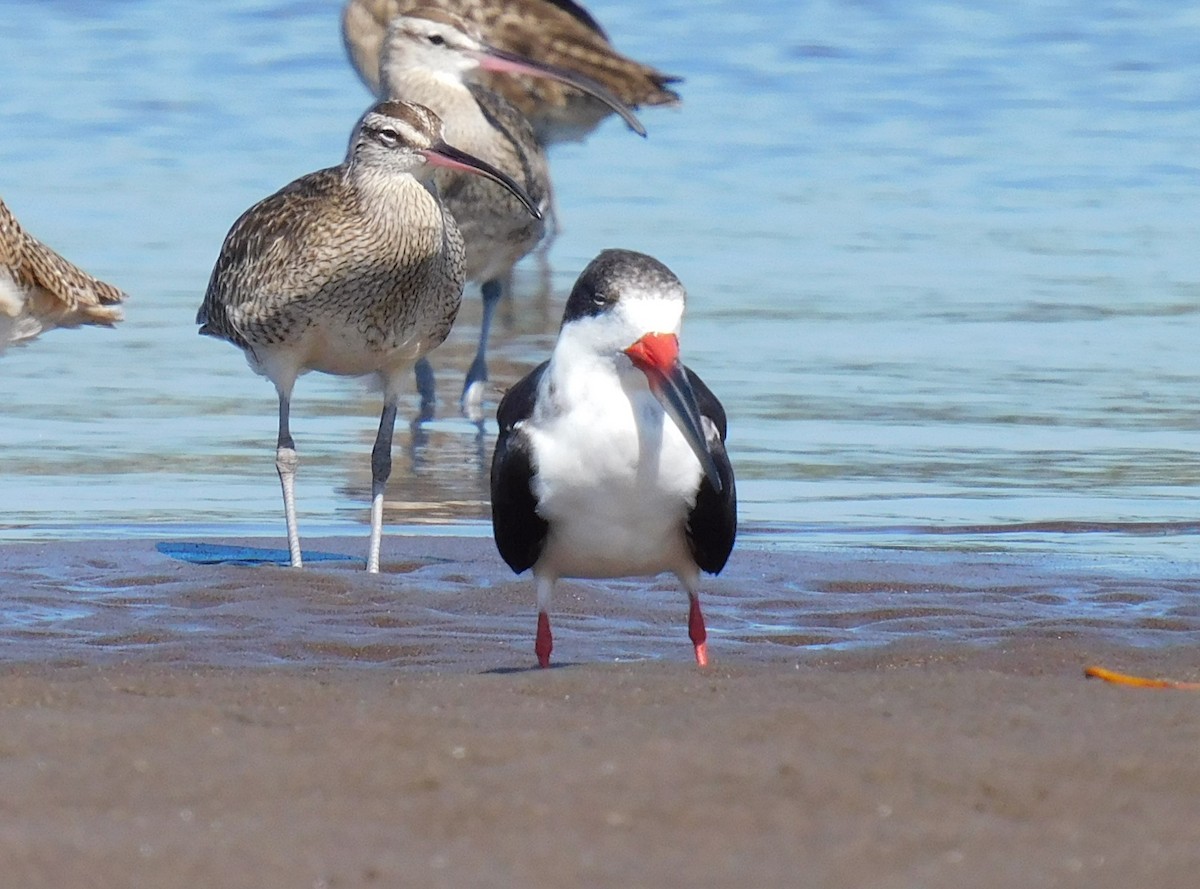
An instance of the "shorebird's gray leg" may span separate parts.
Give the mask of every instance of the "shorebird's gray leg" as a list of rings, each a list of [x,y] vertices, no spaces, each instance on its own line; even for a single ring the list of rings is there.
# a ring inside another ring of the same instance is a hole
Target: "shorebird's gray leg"
[[[279,390],[279,424],[277,442],[276,465],[282,488],[289,553],[291,567],[302,568],[302,561],[295,506],[295,475],[298,464],[298,459],[289,427],[290,401],[290,393]]]
[[[420,402],[419,420],[423,422],[433,418],[436,399],[436,392],[434,371],[431,364],[426,356],[422,356],[414,366],[414,373],[417,389],[420,396]]]
[[[392,465],[391,453],[394,427],[397,411],[397,403],[394,397],[388,396],[381,414],[380,424],[372,453],[372,493],[370,538],[367,565],[367,572],[375,573],[379,571],[384,493]]]
[[[478,419],[482,417],[482,403],[485,385],[488,378],[486,353],[490,330],[495,311],[505,291],[504,283],[497,278],[484,283],[481,287],[483,306],[479,342],[476,355],[467,373],[461,400],[461,408],[464,415],[471,419]]]

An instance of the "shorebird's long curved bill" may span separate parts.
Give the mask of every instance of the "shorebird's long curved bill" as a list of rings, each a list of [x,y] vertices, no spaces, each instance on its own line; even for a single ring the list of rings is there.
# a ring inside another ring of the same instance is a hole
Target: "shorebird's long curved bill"
[[[715,462],[708,448],[702,420],[696,397],[678,356],[678,339],[672,334],[654,334],[645,335],[625,351],[635,365],[646,375],[651,391],[679,429],[696,456],[706,476],[716,491],[721,492],[723,488]]]
[[[556,80],[590,95],[607,105],[626,122],[629,128],[639,135],[645,137],[646,130],[630,108],[603,86],[594,80],[577,72],[541,62],[537,62],[516,54],[487,45],[481,52],[471,54],[480,62],[480,67],[487,71],[529,75]]]
[[[444,142],[441,142],[422,152],[429,164],[463,172],[481,175],[494,181],[509,191],[523,204],[533,217],[541,219],[543,214],[526,192],[512,177],[483,160]]]

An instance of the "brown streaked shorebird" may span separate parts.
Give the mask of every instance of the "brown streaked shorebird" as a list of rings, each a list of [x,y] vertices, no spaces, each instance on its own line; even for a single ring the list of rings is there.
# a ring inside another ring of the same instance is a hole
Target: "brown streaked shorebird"
[[[87,324],[110,326],[123,319],[119,305],[126,297],[121,290],[86,273],[25,231],[5,204],[0,199],[0,353],[10,344],[28,341],[45,331],[58,327],[74,327]]]
[[[681,98],[667,86],[681,80],[621,55],[613,47],[603,29],[585,9],[570,0],[516,0],[502,3],[495,0],[349,0],[342,13],[342,36],[351,61],[366,85],[381,96],[381,56],[389,21],[418,7],[436,7],[473,23],[490,46],[582,75],[601,85],[628,107],[676,105]],[[576,88],[560,83],[526,77],[514,78],[484,74],[483,85],[505,97],[530,120],[540,144],[583,140],[613,109]]]
[[[515,179],[546,214],[551,206],[551,181],[544,153],[525,117],[502,97],[479,84],[466,82],[483,70],[527,74],[572,83],[613,108],[640,135],[646,134],[634,115],[602,87],[572,73],[538,63],[487,45],[468,22],[434,8],[426,8],[392,19],[383,52],[382,89],[387,96],[425,104],[442,118],[448,140],[499,168]],[[487,378],[486,349],[494,309],[506,289],[514,265],[537,245],[546,232],[543,220],[532,218],[516,201],[481,180],[450,171],[436,173],[441,195],[462,232],[466,247],[466,278],[481,283],[484,308],[477,353],[467,374],[462,393],[462,408],[469,417],[480,419],[483,385]],[[418,381],[426,411],[433,402],[433,377],[427,361],[418,365]]]
[[[372,455],[371,531],[366,570],[378,572],[384,488],[391,469],[391,445],[401,381],[418,359],[445,339],[457,314],[464,282],[464,245],[455,223],[438,198],[432,175],[436,166],[472,172],[508,188],[535,217],[539,211],[517,183],[497,168],[444,142],[439,117],[421,105],[387,100],[368,109],[354,131],[344,163],[306,175],[248,209],[235,223],[225,239],[197,317],[200,333],[224,339],[243,349],[251,368],[273,381],[279,397],[279,419],[276,464],[282,487],[291,565],[303,565],[295,514],[294,479],[298,460],[289,427],[291,393],[298,375],[308,371],[357,376],[374,375],[382,386],[384,404]]]

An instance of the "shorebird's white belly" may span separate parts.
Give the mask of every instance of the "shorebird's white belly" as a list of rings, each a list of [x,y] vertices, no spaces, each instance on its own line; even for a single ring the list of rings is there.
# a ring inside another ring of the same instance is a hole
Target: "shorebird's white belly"
[[[631,399],[618,388],[607,397],[590,399],[540,425],[527,426],[534,455],[534,488],[539,513],[550,525],[538,569],[557,576],[607,577],[693,570],[685,534],[688,511],[694,504],[702,471],[698,461],[681,434],[647,390]]]
[[[48,324],[52,327],[53,323],[44,321],[37,315],[30,312],[31,289],[20,283],[14,278],[7,268],[0,267],[0,353],[10,344],[22,342],[36,337]],[[58,305],[51,301],[50,305]],[[44,297],[44,291],[39,291]]]
[[[407,339],[375,344],[366,343],[361,329],[351,325],[328,323],[322,327],[308,330],[302,352],[306,357],[303,366],[307,369],[335,375],[360,375],[377,372],[385,372],[393,368],[411,366],[427,349],[423,348],[423,337],[414,334]]]
[[[0,352],[15,338],[15,326],[23,304],[23,296],[16,283],[4,268],[0,268]]]
[[[272,380],[294,380],[301,374],[312,371],[341,376],[358,376],[377,375],[386,380],[407,373],[418,358],[429,350],[426,341],[416,335],[407,341],[377,348],[364,347],[361,331],[331,323],[323,328],[310,328],[301,338],[282,346],[257,346],[246,352],[246,358],[252,369]]]

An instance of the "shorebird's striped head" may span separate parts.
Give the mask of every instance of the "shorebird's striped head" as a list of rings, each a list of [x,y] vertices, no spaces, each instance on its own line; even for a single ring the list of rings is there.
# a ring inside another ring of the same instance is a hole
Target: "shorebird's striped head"
[[[351,139],[347,161],[352,170],[361,169],[393,175],[410,174],[424,181],[428,178],[432,167],[444,167],[483,176],[496,182],[512,193],[535,218],[541,218],[541,213],[522,187],[506,174],[485,161],[446,143],[442,136],[443,124],[437,114],[422,105],[393,99],[378,103],[370,108],[358,122]]]
[[[588,94],[602,102],[623,118],[631,129],[645,137],[645,130],[631,110],[602,85],[579,73],[531,59],[487,44],[473,25],[444,10],[427,7],[418,7],[392,19],[383,45],[380,67],[381,88],[385,95],[403,97],[406,91],[406,80],[414,74],[459,84],[471,79],[478,70],[553,79]]]
[[[402,95],[403,72],[417,70],[430,73],[440,78],[461,83],[466,79],[467,73],[479,67],[478,57],[485,45],[477,29],[466,21],[444,10],[428,7],[418,7],[390,20],[381,55],[381,81],[385,95]]]
[[[352,162],[398,166],[415,169],[425,163],[421,150],[427,150],[442,140],[443,121],[433,111],[419,104],[393,100],[374,104],[360,119],[351,138],[348,160]]]

